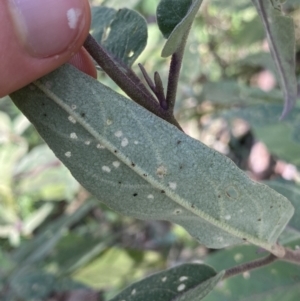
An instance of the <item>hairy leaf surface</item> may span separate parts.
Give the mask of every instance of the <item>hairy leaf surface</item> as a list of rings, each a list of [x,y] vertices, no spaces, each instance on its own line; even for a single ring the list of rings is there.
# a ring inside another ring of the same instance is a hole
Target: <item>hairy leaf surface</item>
[[[134,11],[126,8],[118,10],[111,8],[101,6],[97,7],[94,7],[92,11],[92,24],[91,26],[92,34],[97,41],[118,60],[129,66],[131,66],[144,49],[147,43],[147,39],[148,35],[147,30],[147,25],[145,20],[141,15]]]
[[[220,248],[245,241],[251,242],[280,255],[282,250],[274,244],[293,213],[293,207],[286,198],[264,185],[253,182],[229,159],[186,135],[173,126],[150,113],[130,100],[122,96],[71,66],[67,65],[31,85],[10,95],[16,104],[35,126],[60,160],[68,167],[76,179],[87,189],[110,207],[123,214],[143,219],[152,219],[167,220],[180,224],[193,236],[210,248]]]
[[[193,21],[201,5],[203,0],[193,0],[195,1],[187,0],[182,1],[172,0],[161,0],[157,10],[157,18],[159,27],[164,36],[168,39],[162,51],[161,57],[167,57],[173,54],[186,39],[190,29]]]
[[[278,73],[285,100],[285,106],[282,114],[282,118],[289,112],[296,102],[297,96],[297,82],[295,72],[295,33],[293,20],[286,16],[282,15],[280,1],[268,0],[252,0],[262,20],[266,33],[269,45]]]
[[[197,301],[202,299],[210,292],[223,276],[224,272],[218,274],[210,267],[206,265],[194,264],[184,264],[150,276],[140,281],[129,286],[118,295],[109,301],[119,301],[123,300],[134,301],[150,301],[154,300],[159,301]]]

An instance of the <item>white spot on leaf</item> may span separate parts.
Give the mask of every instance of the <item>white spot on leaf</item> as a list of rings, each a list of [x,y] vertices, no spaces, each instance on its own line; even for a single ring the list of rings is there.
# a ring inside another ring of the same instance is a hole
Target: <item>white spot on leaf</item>
[[[114,135],[119,138],[123,135],[122,131],[117,131],[117,133],[116,131]]]
[[[131,295],[135,295],[136,293],[136,289],[133,289],[131,293]]]
[[[90,145],[91,141],[88,140],[86,141],[85,142],[86,145]]]
[[[249,279],[250,277],[250,273],[247,271],[243,273],[243,278],[245,279]]]
[[[81,17],[82,11],[79,9],[72,8],[68,10],[67,13],[68,24],[71,29],[75,29],[77,26],[80,15]]]
[[[65,153],[66,158],[67,157],[71,157],[71,152],[69,151]]]
[[[168,279],[167,278],[166,276],[162,278],[161,281],[164,282]]]
[[[102,166],[102,170],[105,172],[106,172],[110,173],[111,171],[111,169],[107,166]]]
[[[73,104],[74,105],[71,105],[72,110],[76,110],[77,108],[77,106]]]
[[[115,161],[112,163],[115,168],[118,168],[120,166],[120,162],[119,161]]]
[[[105,146],[104,146],[99,143],[98,145],[97,143],[97,148],[100,149],[105,149]]]
[[[150,194],[146,197],[149,199],[154,199],[154,196],[151,194]]]
[[[177,290],[178,292],[183,291],[186,287],[186,285],[184,284],[180,284],[177,288]]]
[[[157,168],[156,173],[159,178],[163,178],[167,173],[167,168],[165,166],[161,165]]]
[[[126,147],[127,146],[129,142],[127,138],[123,138],[121,144],[122,147]]]
[[[181,276],[179,280],[182,282],[183,281],[187,280],[189,278],[186,276]]]
[[[230,220],[231,219],[231,215],[226,215],[225,218],[225,220]]]
[[[112,124],[112,120],[108,119],[107,118],[106,123],[107,125],[111,125]]]
[[[174,190],[177,188],[177,183],[173,182],[169,182],[169,187]]]
[[[238,262],[242,261],[244,257],[243,254],[239,253],[237,253],[234,255],[234,259],[237,263]]]
[[[70,134],[70,138],[73,139],[77,139],[78,138],[75,132],[74,132]]]
[[[134,141],[135,146],[136,145],[140,143],[138,141]]]
[[[71,123],[76,124],[76,121],[74,117],[72,116],[68,116],[68,119]]]

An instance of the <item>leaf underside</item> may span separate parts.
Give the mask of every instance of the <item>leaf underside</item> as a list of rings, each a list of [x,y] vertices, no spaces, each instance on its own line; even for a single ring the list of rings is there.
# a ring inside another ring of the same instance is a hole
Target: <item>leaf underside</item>
[[[35,126],[43,138],[61,161],[66,165],[76,179],[88,190],[111,208],[123,214],[142,219],[168,220],[183,226],[188,232],[206,246],[212,248],[220,248],[247,241],[269,250],[275,254],[281,254],[281,249],[275,245],[276,240],[292,216],[294,209],[288,200],[265,185],[253,182],[229,159],[186,135],[173,126],[150,113],[130,100],[120,95],[69,65],[65,65],[42,79],[12,94],[13,101]]]
[[[223,276],[224,272],[218,274],[210,267],[206,265],[194,264],[184,264],[153,275],[131,285],[124,290],[110,301],[119,301],[123,300],[132,301],[154,301],[152,300],[161,301],[178,301],[182,300],[189,301],[197,301],[202,299],[210,292]]]
[[[159,5],[157,11],[157,18],[159,27],[164,36],[168,38],[162,52],[161,57],[167,57],[175,53],[180,46],[186,38],[188,34],[194,19],[203,1],[204,0],[193,0],[195,1],[187,0],[182,1],[172,0],[162,0]]]
[[[278,1],[266,0],[252,0],[253,4],[254,4],[263,23],[268,41],[269,47],[276,66],[278,75],[280,80],[280,84],[283,91],[285,102],[284,110],[283,110],[281,118],[284,118],[293,107],[297,98],[297,81],[295,73],[295,35],[294,24],[292,18],[285,16],[281,13],[281,6]]]

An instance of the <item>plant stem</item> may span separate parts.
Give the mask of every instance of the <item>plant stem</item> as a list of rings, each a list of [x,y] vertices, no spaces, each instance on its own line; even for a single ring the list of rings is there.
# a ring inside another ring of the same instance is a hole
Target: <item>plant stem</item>
[[[166,100],[168,107],[168,111],[169,111],[173,114],[176,98],[178,84],[180,72],[181,67],[186,43],[188,35],[189,30],[186,35],[184,37],[182,42],[176,52],[172,55],[169,72],[167,91]]]
[[[248,271],[262,267],[270,264],[279,259],[279,258],[272,254],[271,254],[266,257],[253,261],[246,263],[240,265],[226,270],[223,280],[237,275]]]
[[[149,111],[161,118],[174,125],[181,130],[182,130],[180,126],[171,112],[162,109],[159,104],[152,95],[140,81],[136,75],[130,70],[129,74],[123,71],[112,58],[106,50],[100,45],[97,42],[90,34],[88,36],[84,44],[85,48],[93,58],[99,65],[116,84],[134,101]]]
[[[285,248],[285,255],[281,260],[290,262],[295,263],[299,265],[300,265],[300,249],[296,250],[292,250],[287,248]]]

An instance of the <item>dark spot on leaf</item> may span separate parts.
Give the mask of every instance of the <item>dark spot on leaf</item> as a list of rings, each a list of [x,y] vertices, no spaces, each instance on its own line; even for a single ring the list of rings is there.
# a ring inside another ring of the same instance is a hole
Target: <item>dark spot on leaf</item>
[[[183,169],[183,165],[179,165],[181,166],[178,168]]]
[[[119,151],[115,150],[114,149],[114,153],[117,153]]]
[[[131,166],[134,167],[135,167],[135,165],[132,161]]]
[[[47,114],[45,113],[42,115],[45,117],[47,117]]]
[[[220,194],[219,196],[218,194],[218,198],[221,198]]]
[[[193,208],[195,208],[195,205],[193,204],[190,206]]]
[[[133,195],[134,197],[138,195],[139,194],[135,193]]]
[[[245,241],[247,241],[247,239],[245,238],[241,238]]]
[[[161,193],[165,193],[165,191],[163,190],[161,190]]]
[[[232,197],[231,196],[227,191],[226,194],[228,197]]]
[[[147,177],[147,174],[143,174],[144,177]]]
[[[274,208],[272,207],[274,206],[270,206],[270,209]]]
[[[85,117],[87,115],[83,112],[79,115],[81,115],[81,117]]]
[[[177,145],[181,144],[181,142],[183,141],[179,140],[177,141]]]
[[[258,220],[259,221],[261,221],[260,217]]]
[[[122,182],[120,181],[117,183],[122,184]]]

